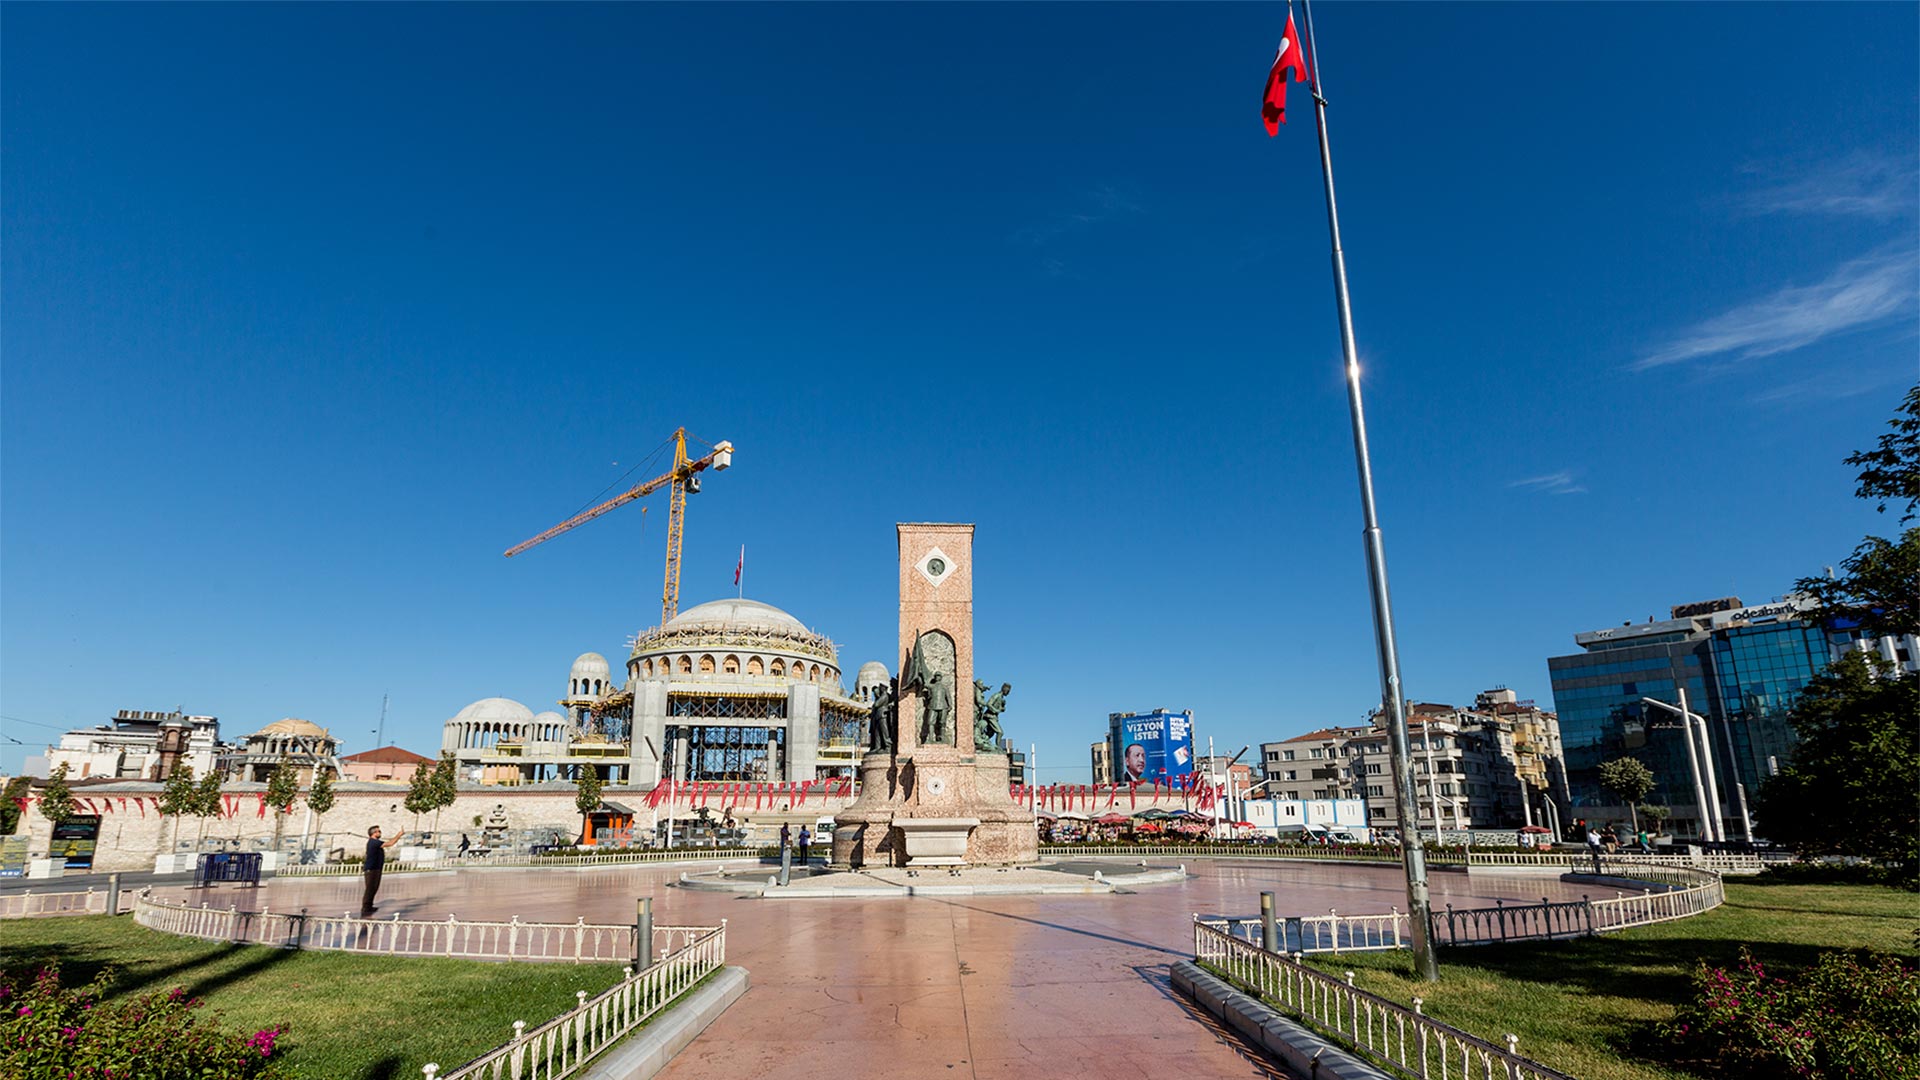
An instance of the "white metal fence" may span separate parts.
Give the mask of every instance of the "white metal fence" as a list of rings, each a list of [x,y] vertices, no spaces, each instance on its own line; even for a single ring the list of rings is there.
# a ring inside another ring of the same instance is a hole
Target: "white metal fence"
[[[653,850],[579,856],[537,856],[525,854],[505,854],[469,857],[450,857],[436,860],[403,863],[390,860],[383,866],[383,874],[471,869],[541,867],[545,868],[596,867],[759,858],[766,854],[765,849],[713,849],[686,848]],[[359,876],[363,871],[362,863],[285,864],[275,873],[281,877],[322,877]]]
[[[1352,973],[1343,981],[1234,936],[1224,929],[1196,920],[1194,927],[1194,958],[1222,972],[1233,982],[1282,1011],[1341,1038],[1366,1056],[1419,1078],[1473,1080],[1572,1080],[1562,1073],[1518,1054],[1517,1036],[1507,1033],[1503,1047],[1424,1015],[1419,997],[1408,1007],[1352,986]]]
[[[1585,936],[1692,916],[1719,906],[1725,899],[1722,876],[1706,871],[1665,867],[1645,869],[1602,863],[1607,872],[1662,885],[1660,889],[1615,892],[1612,897],[1516,904],[1498,901],[1491,907],[1456,909],[1449,905],[1431,912],[1430,940],[1441,945],[1480,945],[1511,941],[1546,940]],[[1393,908],[1386,914],[1342,914],[1331,908],[1325,916],[1283,916],[1274,920],[1282,953],[1313,954],[1390,950],[1411,947],[1408,915]],[[1265,940],[1260,918],[1195,916],[1197,922],[1257,946]]]
[[[443,1080],[556,1080],[574,1074],[602,1050],[667,1007],[676,998],[725,963],[725,919],[719,927],[674,928],[691,934],[658,961],[636,973],[631,967],[618,985],[589,1000],[585,991],[577,992],[577,1007],[529,1031],[523,1021],[513,1024],[514,1034],[508,1042],[452,1070]],[[423,1070],[426,1080],[437,1080],[441,1066],[429,1063]]]
[[[40,892],[28,890],[22,892],[0,893],[0,919],[43,916],[101,914],[107,913],[109,893],[91,888],[84,891]],[[121,907],[125,906],[123,894]]]
[[[516,917],[507,921],[462,921],[451,915],[444,920],[363,919],[347,913],[335,916],[299,912],[243,911],[232,906],[222,909],[203,904],[197,907],[155,899],[143,893],[134,902],[135,922],[152,929],[205,940],[262,944],[276,947],[340,951],[399,956],[439,956],[474,959],[585,962],[630,962],[635,955],[635,925],[522,922]],[[646,955],[670,954],[710,928],[655,925]]]

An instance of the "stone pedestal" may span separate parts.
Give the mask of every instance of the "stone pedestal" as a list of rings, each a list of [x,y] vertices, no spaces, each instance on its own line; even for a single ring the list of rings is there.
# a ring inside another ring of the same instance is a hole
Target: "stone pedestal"
[[[898,526],[900,579],[900,649],[903,685],[909,681],[916,643],[947,685],[952,704],[947,741],[920,743],[920,725],[931,694],[924,686],[899,694],[896,752],[867,754],[861,765],[862,795],[836,817],[832,856],[835,866],[1006,865],[1037,861],[1037,839],[1030,811],[1010,799],[1008,756],[974,749],[971,524],[902,524]],[[959,822],[967,821],[962,849]]]

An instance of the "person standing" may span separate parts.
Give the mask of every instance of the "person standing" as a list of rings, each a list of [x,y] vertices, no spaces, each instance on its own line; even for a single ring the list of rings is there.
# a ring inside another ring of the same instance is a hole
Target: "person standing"
[[[367,917],[377,910],[374,901],[380,885],[385,858],[385,850],[406,834],[403,829],[391,839],[383,841],[381,837],[382,829],[378,826],[369,827],[364,866],[365,884],[361,909],[361,917]]]
[[[791,827],[789,823],[783,823],[780,830],[779,837],[779,844],[782,849],[786,849],[791,846],[792,840]]]
[[[808,863],[811,835],[809,828],[803,824],[798,834],[799,854],[799,862],[803,867]]]
[[[463,831],[458,850],[458,855],[462,857],[466,856],[471,846],[470,838]]]

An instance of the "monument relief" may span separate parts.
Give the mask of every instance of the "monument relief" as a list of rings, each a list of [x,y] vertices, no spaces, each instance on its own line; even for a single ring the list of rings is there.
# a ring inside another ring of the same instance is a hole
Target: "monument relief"
[[[1010,762],[1000,721],[1012,686],[1003,682],[996,693],[988,682],[974,678],[972,525],[907,522],[899,525],[899,640],[903,666],[894,685],[877,687],[869,711],[869,751],[860,763],[861,795],[835,817],[832,862],[841,867],[886,866],[931,867],[1025,864],[1037,861],[1037,839],[1031,810],[1010,797]]]

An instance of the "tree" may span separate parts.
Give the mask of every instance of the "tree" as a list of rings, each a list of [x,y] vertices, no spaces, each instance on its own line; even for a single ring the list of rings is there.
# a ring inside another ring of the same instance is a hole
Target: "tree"
[[[0,797],[0,835],[12,835],[18,829],[21,816],[21,802],[30,795],[30,781],[27,777],[22,776],[9,779]]]
[[[1789,761],[1760,787],[1755,804],[1756,830],[1806,856],[1834,854],[1867,858],[1904,868],[1910,875],[1920,868],[1920,806],[1914,795],[1920,788],[1920,751],[1915,742],[1915,717],[1920,715],[1920,675],[1897,674],[1891,665],[1868,654],[1854,650],[1809,682],[1792,711],[1791,723],[1800,740]]]
[[[173,818],[173,843],[177,847],[180,818],[185,815],[197,814],[198,793],[191,765],[179,764],[165,781],[157,807],[160,814]]]
[[[1600,763],[1598,771],[1599,784],[1604,790],[1620,798],[1629,808],[1632,815],[1634,832],[1638,833],[1638,805],[1655,786],[1654,774],[1641,762],[1631,757],[1623,757]]]
[[[578,768],[576,779],[576,807],[584,819],[601,805],[603,786],[595,766],[582,763]]]
[[[64,763],[56,769],[43,787],[39,798],[38,809],[42,816],[56,825],[68,820],[75,813],[75,804],[67,781],[68,766]]]
[[[1843,576],[1800,578],[1794,589],[1812,596],[1820,602],[1830,623],[1866,638],[1920,633],[1920,527],[1906,529],[1896,541],[1869,534],[1842,563]],[[1876,501],[1879,512],[1904,502],[1900,522],[1903,526],[1920,512],[1920,384],[1905,396],[1901,409],[1876,449],[1849,455],[1845,463],[1862,467],[1857,477],[1856,496]]]
[[[200,827],[196,842],[197,848],[204,839],[205,819],[222,813],[222,783],[218,770],[212,770],[195,785],[194,789],[191,813],[200,818]]]
[[[1903,501],[1907,504],[1899,521],[1904,524],[1913,518],[1920,503],[1920,383],[1909,389],[1895,418],[1889,422],[1890,432],[1881,436],[1877,449],[1855,453],[1844,460],[1846,464],[1863,467],[1857,478],[1856,497],[1878,500],[1877,510],[1885,513],[1889,504]]]
[[[443,753],[435,767],[431,779],[431,791],[434,801],[434,830],[437,834],[438,813],[442,809],[454,805],[458,797],[457,777],[455,761],[450,753]]]
[[[1638,814],[1651,822],[1652,831],[1658,832],[1666,821],[1671,817],[1672,811],[1668,806],[1656,804],[1641,804],[1638,809]]]
[[[307,807],[315,814],[315,837],[323,836],[320,823],[326,813],[333,808],[336,800],[331,772],[323,766],[316,766],[314,778],[309,788],[306,800]],[[321,847],[323,852],[327,849],[323,841]]]
[[[298,773],[290,761],[282,759],[275,767],[268,779],[265,798],[274,815],[274,850],[279,849],[283,831],[285,814],[290,811],[298,796]]]
[[[405,809],[415,817],[414,825],[417,831],[419,815],[435,810],[438,804],[438,796],[433,783],[432,773],[427,762],[423,761],[417,765],[416,770],[409,782],[409,790],[403,802]]]

